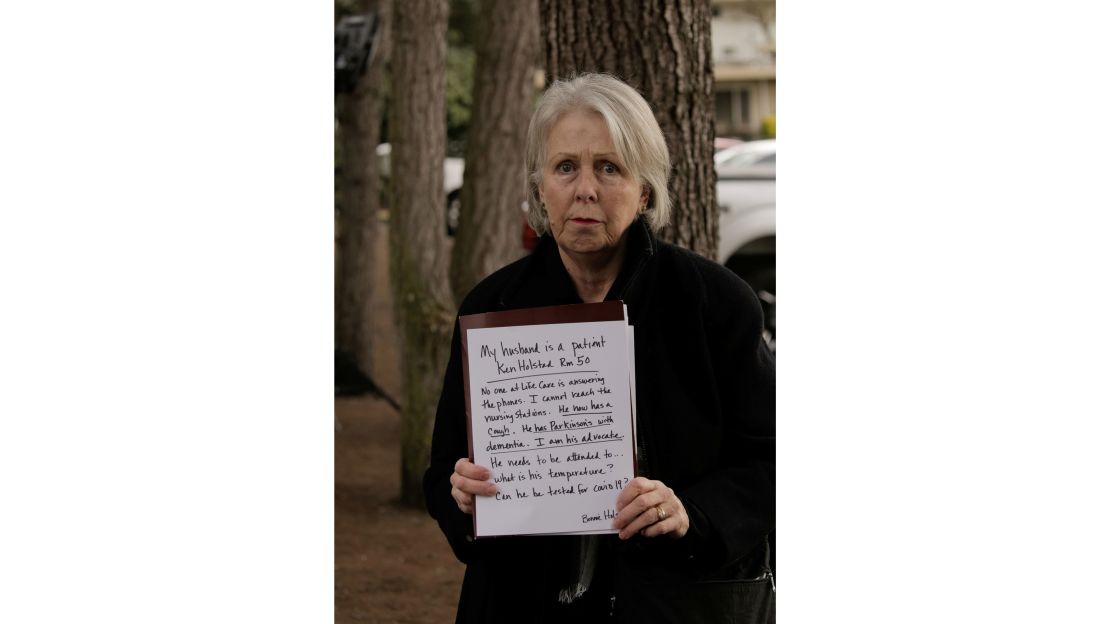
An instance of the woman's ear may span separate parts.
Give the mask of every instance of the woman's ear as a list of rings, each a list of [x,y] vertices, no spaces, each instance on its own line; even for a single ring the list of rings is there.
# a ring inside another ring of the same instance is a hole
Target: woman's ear
[[[651,195],[651,189],[647,186],[643,186],[640,198],[640,210],[642,211],[646,209]]]

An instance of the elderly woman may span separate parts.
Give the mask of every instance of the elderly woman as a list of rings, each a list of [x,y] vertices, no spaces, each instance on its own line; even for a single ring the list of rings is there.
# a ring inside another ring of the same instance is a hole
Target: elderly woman
[[[623,300],[635,330],[638,471],[616,500],[615,535],[502,537],[474,540],[472,516],[476,496],[491,496],[497,491],[488,469],[469,462],[459,335],[457,325],[434,429],[431,463],[424,480],[427,505],[460,561],[467,565],[458,609],[457,622],[744,622],[774,619],[767,537],[774,527],[774,360],[761,337],[761,308],[753,291],[730,271],[688,251],[657,240],[654,234],[668,223],[670,200],[667,185],[670,163],[664,137],[647,102],[627,84],[607,75],[587,74],[550,86],[529,123],[526,160],[531,198],[530,223],[543,236],[533,254],[499,270],[477,285],[461,305],[459,315],[550,305]]]

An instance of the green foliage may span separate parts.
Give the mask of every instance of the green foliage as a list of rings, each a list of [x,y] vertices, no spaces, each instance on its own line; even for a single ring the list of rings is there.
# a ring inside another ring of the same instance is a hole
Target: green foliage
[[[448,46],[447,61],[446,99],[448,154],[461,157],[469,124],[470,117],[475,58],[475,53],[472,47],[452,46]]]
[[[464,157],[466,136],[469,126],[476,55],[474,45],[479,27],[477,0],[451,0],[449,7],[446,97],[447,127],[447,156]]]
[[[447,152],[448,156],[463,157],[465,150],[466,133],[469,127],[476,56],[474,42],[478,25],[476,0],[451,0],[448,27],[448,46],[446,74]],[[380,130],[380,141],[390,142],[389,115],[391,100],[390,71],[386,69],[382,92],[382,118]],[[357,0],[335,0],[336,19],[362,10],[362,4]]]
[[[359,0],[335,0],[334,7],[334,11],[335,21],[337,22],[343,17],[350,15],[354,15],[362,12],[364,8]]]
[[[477,0],[451,0],[449,7],[448,30],[448,45],[474,48],[478,23],[477,16]]]
[[[776,119],[774,115],[763,118],[761,128],[762,135],[766,138],[776,138]]]

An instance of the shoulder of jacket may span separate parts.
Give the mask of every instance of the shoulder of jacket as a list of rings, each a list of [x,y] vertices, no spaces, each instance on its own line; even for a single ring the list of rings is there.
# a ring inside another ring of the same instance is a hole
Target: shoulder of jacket
[[[681,284],[683,288],[694,289],[686,295],[694,297],[711,311],[743,311],[762,314],[762,309],[755,293],[750,286],[732,271],[726,267],[680,246],[659,241],[659,261],[664,272],[673,273],[667,277],[674,283]]]
[[[763,309],[753,289],[735,273],[724,266],[677,245],[659,242],[659,277],[677,300],[695,303],[706,323],[723,331],[727,328],[739,328],[743,331],[763,323]]]

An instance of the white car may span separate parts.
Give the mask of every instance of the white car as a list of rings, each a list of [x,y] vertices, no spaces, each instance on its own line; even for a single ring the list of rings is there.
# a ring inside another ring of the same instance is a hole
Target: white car
[[[739,143],[717,151],[714,156],[715,166],[718,170],[733,170],[754,167],[774,170],[776,153],[776,142],[773,138]]]
[[[751,285],[763,303],[767,333],[772,346],[775,332],[775,177],[775,139],[747,142],[722,150],[715,155],[715,168],[717,172],[717,201],[719,208],[719,232],[718,261],[730,268]]]

